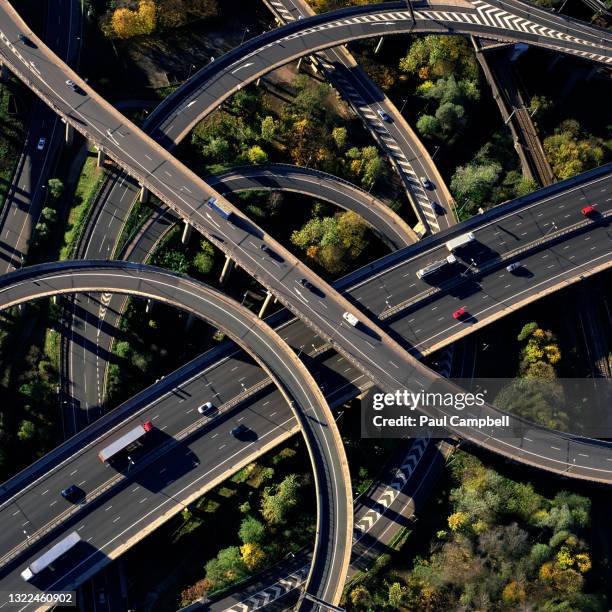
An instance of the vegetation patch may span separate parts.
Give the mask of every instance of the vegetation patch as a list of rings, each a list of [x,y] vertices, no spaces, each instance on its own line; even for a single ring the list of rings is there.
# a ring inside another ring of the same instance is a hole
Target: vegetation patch
[[[91,207],[105,178],[105,172],[97,166],[97,156],[95,151],[91,150],[84,163],[74,194],[59,255],[60,260],[71,259],[75,254],[79,239],[86,224]]]
[[[503,476],[466,453],[458,452],[450,463],[451,489],[449,497],[450,511],[446,518],[446,525],[439,529],[432,540],[427,554],[407,562],[404,551],[379,560],[379,565],[351,585],[346,596],[347,610],[525,610],[607,610],[603,594],[592,591],[587,584],[592,566],[588,540],[590,517],[590,499],[574,493],[562,490],[548,497],[537,492],[532,485]]]

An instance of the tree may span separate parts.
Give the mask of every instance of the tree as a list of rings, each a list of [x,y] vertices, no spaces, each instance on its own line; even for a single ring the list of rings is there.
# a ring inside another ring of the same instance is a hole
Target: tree
[[[394,582],[388,586],[388,605],[395,609],[399,609],[403,605],[406,594],[407,589],[397,582]]]
[[[454,531],[460,530],[462,528],[467,524],[468,519],[468,515],[464,512],[455,512],[448,517],[448,524],[451,530]]]
[[[335,143],[337,148],[342,152],[346,148],[347,140],[347,129],[344,127],[335,127],[332,131],[332,137]]]
[[[450,102],[443,102],[436,111],[435,116],[438,121],[443,133],[447,136],[456,135],[458,131],[464,127],[466,122],[465,111],[461,105]]]
[[[208,561],[205,567],[206,577],[210,583],[213,589],[219,589],[229,585],[249,575],[241,554],[240,550],[237,546],[233,546],[220,550],[217,557]]]
[[[52,178],[48,180],[49,194],[55,199],[59,198],[63,192],[64,188],[64,184],[60,179],[56,178]]]
[[[40,218],[43,221],[51,225],[55,223],[57,219],[57,213],[55,209],[48,207],[42,209]]]
[[[195,256],[193,260],[193,267],[202,274],[209,274],[213,267],[214,266],[215,254],[214,248],[212,244],[206,240],[202,240],[200,244],[201,250]]]
[[[274,138],[278,130],[278,122],[271,116],[266,116],[262,121],[260,131],[262,139],[266,142],[271,142]]]
[[[353,589],[350,593],[350,600],[353,606],[354,606],[358,609],[367,609],[370,605],[372,600],[369,592],[364,586],[360,585]]]
[[[245,565],[250,571],[254,571],[260,568],[264,562],[266,557],[265,553],[259,544],[248,542],[239,548]]]
[[[438,35],[429,35],[413,41],[406,56],[400,60],[399,66],[401,71],[413,74],[424,80],[449,76],[454,74],[460,78],[478,79],[478,66],[474,54],[469,45],[463,38]]]
[[[249,148],[247,155],[249,162],[253,164],[262,164],[267,162],[268,157],[264,150],[258,145],[254,145]]]
[[[451,190],[460,202],[464,203],[469,212],[473,212],[478,207],[486,204],[494,187],[497,183],[502,170],[501,166],[497,161],[489,164],[483,165],[473,163],[463,166],[458,167],[451,180]]]
[[[125,39],[140,35],[147,35],[152,33],[155,29],[157,21],[157,8],[153,0],[140,0],[136,11],[124,7],[116,8],[111,17],[111,23],[112,31],[116,37]]]
[[[531,336],[538,327],[537,322],[531,322],[524,325],[516,339],[520,342],[522,342]]]
[[[592,168],[602,164],[605,156],[603,143],[601,139],[584,133],[577,121],[573,120],[566,120],[560,124],[553,135],[544,139],[543,147],[555,175],[560,179],[566,179]]]
[[[162,249],[160,252],[155,254],[152,259],[155,266],[156,265],[165,268],[173,272],[181,274],[186,274],[189,268],[189,263],[184,253],[180,251]]]
[[[21,420],[17,433],[17,438],[21,441],[25,441],[32,440],[36,433],[36,428],[33,422],[29,420]]]
[[[292,510],[298,505],[299,499],[300,485],[297,474],[290,474],[284,478],[280,484],[274,487],[265,487],[262,497],[261,510],[263,518],[270,524],[283,524]]]
[[[441,133],[442,129],[440,123],[436,117],[428,114],[424,114],[419,117],[416,124],[417,128],[422,135],[427,138],[432,139],[439,137]]]
[[[361,218],[355,212],[349,211],[330,217],[315,218],[310,220],[299,230],[293,232],[291,236],[291,242],[305,251],[308,257],[314,260],[329,272],[334,273],[343,271],[351,260],[359,256],[367,244],[365,237],[367,227]]]
[[[239,536],[243,543],[254,543],[261,544],[265,538],[266,532],[265,525],[252,516],[246,516],[242,522],[239,531]]]

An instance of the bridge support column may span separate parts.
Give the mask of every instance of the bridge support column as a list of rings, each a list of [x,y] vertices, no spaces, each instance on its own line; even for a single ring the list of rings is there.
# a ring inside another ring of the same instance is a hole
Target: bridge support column
[[[383,43],[384,37],[380,37],[379,41],[374,51],[374,52],[376,55],[379,51]]]
[[[145,312],[146,314],[150,314],[152,311],[153,305],[153,301],[149,298],[146,303]]]
[[[0,64],[0,82],[4,83],[8,80],[9,76],[9,71],[6,65],[4,64]]]
[[[104,151],[102,150],[98,150],[97,157],[97,167],[101,169],[104,165],[106,159],[106,155]]]
[[[74,137],[74,129],[70,124],[66,123],[65,126],[65,142],[68,146],[72,145]]]
[[[263,318],[268,307],[272,299],[272,294],[268,291],[266,295],[265,299],[260,309],[258,316],[259,318]]]
[[[304,57],[300,57],[298,61],[296,71],[299,72],[303,58]]]
[[[184,229],[182,235],[181,241],[183,245],[184,245],[188,244],[192,231],[192,226],[186,221],[184,221]]]
[[[149,197],[150,193],[148,188],[142,184],[141,188],[139,198],[140,203],[146,203],[149,201]]]
[[[234,261],[227,256],[226,257],[225,261],[219,280],[220,285],[223,286],[227,280],[227,278],[231,272],[234,266]]]
[[[190,312],[187,318],[185,325],[185,332],[189,332],[192,327],[194,322],[196,318],[194,314]]]

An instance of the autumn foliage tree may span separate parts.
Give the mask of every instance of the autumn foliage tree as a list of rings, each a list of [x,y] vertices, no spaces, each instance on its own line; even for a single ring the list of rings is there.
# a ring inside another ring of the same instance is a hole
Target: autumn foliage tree
[[[151,34],[155,29],[157,22],[157,6],[153,0],[140,0],[135,11],[127,7],[120,7],[115,9],[112,15],[111,20],[112,31],[117,38],[127,39],[135,36]]]
[[[592,168],[602,164],[605,157],[605,148],[602,140],[584,132],[578,122],[574,120],[566,120],[559,125],[554,134],[544,139],[543,147],[555,175],[558,179],[566,179]]]

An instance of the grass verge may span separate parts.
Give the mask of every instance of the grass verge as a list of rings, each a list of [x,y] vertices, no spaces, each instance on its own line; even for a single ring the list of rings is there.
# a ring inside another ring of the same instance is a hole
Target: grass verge
[[[105,172],[97,166],[97,156],[95,151],[90,150],[81,171],[81,175],[77,184],[73,198],[73,203],[70,210],[59,255],[60,260],[70,259],[74,254],[80,236],[84,228],[92,204],[104,180]]]

